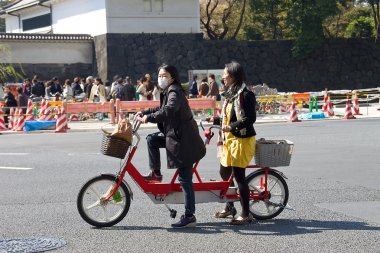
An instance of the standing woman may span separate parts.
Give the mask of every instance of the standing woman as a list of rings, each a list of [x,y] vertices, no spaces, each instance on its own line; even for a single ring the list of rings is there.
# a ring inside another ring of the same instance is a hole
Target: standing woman
[[[159,68],[158,81],[158,85],[163,91],[160,98],[160,106],[137,113],[137,117],[142,116],[141,122],[145,122],[157,123],[160,133],[148,134],[147,139],[149,159],[149,164],[151,171],[150,175],[143,177],[148,181],[154,181],[158,182],[162,181],[160,155],[160,148],[166,148],[168,168],[177,169],[179,173],[178,178],[181,185],[184,195],[185,214],[181,216],[180,221],[171,225],[172,227],[179,228],[196,226],[195,209],[195,197],[192,179],[192,168],[194,163],[202,158],[206,152],[205,146],[199,134],[198,127],[193,117],[192,113],[185,95],[185,91],[181,85],[176,67],[164,64]]]
[[[224,70],[223,79],[225,86],[225,100],[222,111],[221,125],[223,144],[223,150],[220,161],[220,174],[223,180],[228,180],[232,172],[239,188],[242,211],[240,216],[231,220],[230,224],[235,225],[243,225],[252,221],[253,217],[249,209],[249,196],[250,192],[248,184],[245,177],[245,169],[249,164],[253,157],[255,152],[256,134],[253,124],[256,120],[256,110],[255,112],[256,101],[254,93],[247,89],[245,82],[245,74],[242,66],[236,62],[227,63]],[[215,214],[215,218],[225,218],[231,215],[233,217],[237,214],[233,202],[228,202],[224,210]]]

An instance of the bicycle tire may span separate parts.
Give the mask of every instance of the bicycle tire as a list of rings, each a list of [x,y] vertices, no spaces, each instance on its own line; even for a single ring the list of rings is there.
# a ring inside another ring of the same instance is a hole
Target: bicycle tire
[[[80,215],[87,223],[96,227],[109,227],[114,225],[120,222],[127,214],[129,210],[131,202],[131,195],[127,186],[122,182],[116,193],[112,196],[110,200],[106,203],[101,204],[101,198],[105,197],[109,192],[112,186],[116,184],[114,175],[101,175],[91,179],[83,185],[77,197],[77,208]],[[111,205],[120,207],[118,212],[111,217],[107,217],[107,208],[111,209]],[[96,183],[104,183],[105,186],[99,185],[100,190],[96,190],[92,188]],[[92,199],[88,201],[93,203],[89,206],[86,205],[87,198]],[[100,211],[97,211],[95,208],[99,209],[100,206]],[[103,214],[103,218],[99,217]],[[90,195],[93,193],[94,197]]]
[[[268,170],[268,180],[269,184],[268,189],[271,196],[268,200],[257,200],[259,201],[250,200],[250,211],[254,218],[260,220],[272,219],[280,214],[284,209],[288,201],[289,196],[289,192],[287,184],[284,178],[280,174],[272,170]],[[266,175],[263,169],[260,169],[249,174],[246,178],[251,192],[259,193],[259,191],[255,185],[262,178]],[[277,184],[281,191],[281,198],[275,202],[271,201],[273,196],[277,197],[278,193],[274,194],[273,189]],[[263,204],[266,208],[260,208],[259,204]],[[268,211],[266,214],[261,210],[258,209],[263,209]],[[275,184],[271,186],[271,183],[275,179]],[[272,211],[270,211],[270,206],[272,207]],[[270,183],[269,181],[273,179]]]

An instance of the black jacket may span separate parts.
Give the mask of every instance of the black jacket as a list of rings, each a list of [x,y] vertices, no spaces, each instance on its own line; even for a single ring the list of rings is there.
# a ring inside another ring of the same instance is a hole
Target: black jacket
[[[231,129],[231,133],[235,136],[241,138],[245,138],[257,135],[253,126],[256,120],[256,99],[254,93],[245,88],[238,99],[240,99],[240,103],[244,112],[245,116],[241,120],[237,120],[236,114],[234,106],[232,106],[231,111],[230,125]],[[222,123],[220,118],[214,118],[214,124],[219,125]]]
[[[180,168],[186,166],[193,166],[191,165],[205,156],[206,149],[202,139],[199,134],[198,127],[194,119],[187,100],[185,96],[185,92],[180,84],[175,83],[169,86],[169,88],[162,93],[160,99],[160,107],[150,109],[143,111],[143,115],[148,115],[148,122],[157,123],[160,130],[164,135],[166,139],[166,145],[168,168]]]

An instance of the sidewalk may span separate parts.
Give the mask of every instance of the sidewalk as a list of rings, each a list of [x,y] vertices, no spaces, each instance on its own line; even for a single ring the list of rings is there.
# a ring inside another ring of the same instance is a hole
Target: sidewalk
[[[114,125],[110,124],[110,120],[108,119],[101,121],[94,119],[83,121],[68,122],[69,128],[68,132],[91,132],[97,131],[101,132],[101,128],[111,132],[114,128]],[[274,123],[287,122],[289,118],[289,113],[281,113],[283,114],[272,115],[268,114],[264,115],[257,115],[257,119],[255,124]],[[377,105],[370,107],[361,107],[359,112],[364,115],[355,115],[356,119],[371,118],[380,118],[380,110],[378,110],[379,106]],[[345,108],[334,108],[335,116],[330,118],[309,120],[302,120],[304,121],[327,120],[339,120],[343,117],[345,112]],[[42,130],[27,132],[22,132],[10,131],[1,131],[0,133],[4,135],[9,134],[22,134],[45,133],[54,133],[54,130]],[[157,128],[156,124],[150,123],[142,124],[140,128],[145,129],[153,129]],[[195,117],[196,121],[199,123],[201,119],[200,117]],[[308,113],[305,108],[302,113]]]

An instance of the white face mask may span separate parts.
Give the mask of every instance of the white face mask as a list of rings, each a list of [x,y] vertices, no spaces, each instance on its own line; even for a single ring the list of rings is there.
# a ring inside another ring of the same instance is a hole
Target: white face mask
[[[170,82],[169,84],[169,79],[167,78],[158,78],[158,86],[162,89],[164,90],[165,89],[169,86]]]

